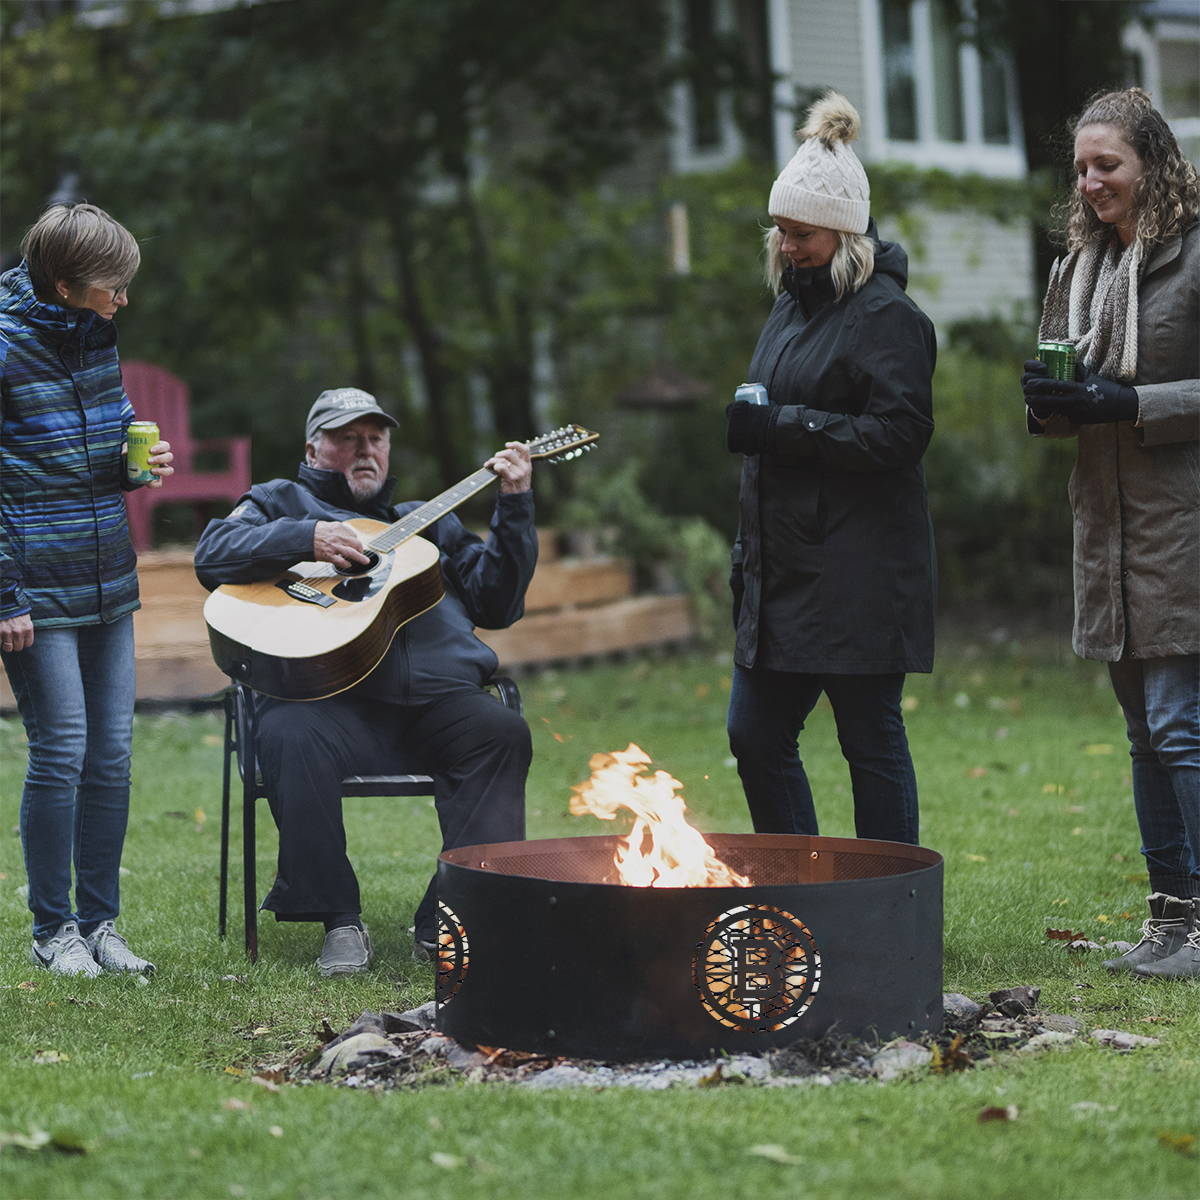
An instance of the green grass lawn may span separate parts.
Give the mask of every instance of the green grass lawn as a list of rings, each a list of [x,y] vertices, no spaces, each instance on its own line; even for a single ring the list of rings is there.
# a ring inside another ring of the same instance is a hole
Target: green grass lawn
[[[1094,956],[1072,956],[1044,935],[1050,927],[1136,941],[1146,890],[1131,803],[1123,726],[1102,667],[1075,661],[1064,647],[962,644],[943,652],[936,675],[910,679],[906,714],[921,788],[923,843],[945,855],[945,988],[981,999],[998,986],[1040,985],[1043,1009],[1162,1039],[1161,1046],[1123,1055],[1088,1043],[1034,1057],[1001,1056],[985,1070],[820,1088],[534,1093],[503,1085],[458,1084],[379,1094],[323,1085],[264,1090],[240,1071],[313,1045],[323,1017],[340,1029],[365,1009],[405,1009],[432,997],[432,971],[409,961],[408,919],[433,863],[437,829],[430,801],[348,800],[346,824],[379,957],[368,977],[324,982],[312,970],[321,932],[313,927],[261,922],[261,962],[249,968],[235,936],[216,939],[220,715],[142,714],[136,724],[134,805],[125,857],[122,929],[160,968],[153,980],[59,981],[30,967],[17,816],[24,742],[17,720],[0,721],[0,1014],[0,1135],[41,1130],[83,1149],[0,1150],[0,1197],[27,1197],[603,1197],[963,1197],[1196,1198],[1200,1184],[1200,984],[1165,985],[1110,978]],[[544,675],[522,683],[536,750],[528,797],[530,837],[606,832],[596,821],[567,814],[569,787],[587,777],[590,754],[636,742],[681,781],[697,825],[712,832],[750,830],[723,732],[729,670],[726,657],[697,656]],[[815,712],[803,746],[826,835],[852,835],[848,782],[827,707]],[[260,880],[269,880],[275,836],[264,807],[260,817]],[[1016,1121],[979,1123],[982,1107],[1016,1105]],[[777,1162],[746,1151],[760,1143],[781,1145],[796,1162]]]

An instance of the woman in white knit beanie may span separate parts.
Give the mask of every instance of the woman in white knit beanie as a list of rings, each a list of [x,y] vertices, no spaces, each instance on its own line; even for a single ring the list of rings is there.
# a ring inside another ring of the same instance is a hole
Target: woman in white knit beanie
[[[754,352],[747,379],[766,385],[768,404],[737,401],[727,409],[727,447],[743,457],[739,533],[732,554],[736,645],[728,730],[756,832],[818,833],[812,793],[798,750],[798,734],[823,693],[833,708],[841,750],[850,767],[857,836],[911,843],[918,842],[918,792],[900,707],[905,674],[932,669],[935,562],[921,459],[933,431],[931,381],[936,349],[932,323],[906,295],[907,257],[897,244],[879,241],[870,214],[870,183],[850,144],[859,130],[858,114],[846,98],[831,92],[809,110],[798,150],[776,179],[767,204],[773,225],[766,235],[766,278],[777,297]]]
[[[1031,433],[1077,439],[1077,456],[1069,487],[1074,533],[1075,653],[1107,663],[1130,743],[1133,799],[1149,878],[1148,915],[1140,942],[1128,953],[1105,962],[1109,970],[1159,978],[1200,978],[1200,304],[1200,179],[1145,90],[1133,88],[1096,96],[1073,123],[1075,187],[1067,207],[1067,252],[1052,268],[1040,329],[1041,339],[1072,342],[1076,349],[1077,378],[1051,380],[1043,363],[1028,361],[1022,383]]]

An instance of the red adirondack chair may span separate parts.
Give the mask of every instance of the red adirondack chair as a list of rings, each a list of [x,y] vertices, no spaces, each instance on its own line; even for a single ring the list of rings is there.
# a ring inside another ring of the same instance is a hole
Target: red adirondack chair
[[[153,510],[160,503],[192,504],[198,537],[202,502],[222,500],[232,505],[250,486],[250,437],[236,437],[194,440],[191,435],[189,417],[189,389],[183,381],[163,368],[146,362],[128,361],[122,363],[122,373],[126,390],[138,420],[154,421],[158,425],[161,437],[170,442],[174,456],[174,473],[161,489],[144,487],[126,494],[127,510],[131,536],[135,549],[140,552],[151,547]],[[224,451],[226,459],[225,470],[197,472],[193,464],[196,453],[211,450]]]

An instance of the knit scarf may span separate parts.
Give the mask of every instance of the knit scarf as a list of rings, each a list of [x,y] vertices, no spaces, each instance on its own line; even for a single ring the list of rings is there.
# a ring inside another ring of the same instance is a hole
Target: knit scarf
[[[1055,261],[1049,276],[1038,340],[1065,340],[1075,344],[1077,360],[1090,373],[1127,383],[1135,377],[1138,348],[1138,284],[1143,262],[1142,243],[1138,238],[1124,248],[1114,236],[1103,243],[1092,243]]]

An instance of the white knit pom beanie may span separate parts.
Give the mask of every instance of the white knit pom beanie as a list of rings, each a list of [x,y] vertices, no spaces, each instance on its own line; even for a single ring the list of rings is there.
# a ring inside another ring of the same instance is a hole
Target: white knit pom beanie
[[[865,171],[849,144],[858,135],[860,124],[859,114],[845,97],[830,90],[808,110],[805,124],[798,134],[802,141],[796,152],[780,173],[771,189],[768,210],[771,216],[780,216],[821,228],[861,234],[866,232],[869,220],[869,184]]]

